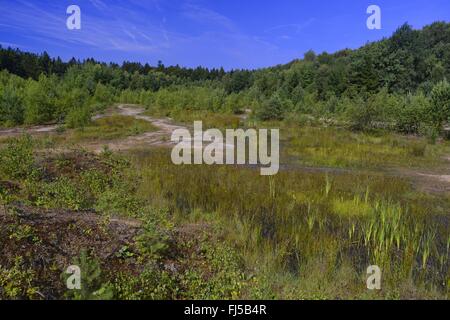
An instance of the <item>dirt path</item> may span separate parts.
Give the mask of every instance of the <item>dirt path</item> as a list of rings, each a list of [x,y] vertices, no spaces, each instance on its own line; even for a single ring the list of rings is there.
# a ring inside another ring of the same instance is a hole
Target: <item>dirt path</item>
[[[11,137],[21,135],[25,133],[33,134],[46,133],[55,131],[58,127],[58,125],[41,125],[39,126],[35,126],[27,128],[16,128],[6,129],[0,130],[0,137]]]
[[[175,144],[170,139],[173,131],[179,129],[187,129],[187,127],[173,124],[171,119],[167,118],[154,118],[144,115],[145,110],[144,108],[132,105],[119,105],[116,114],[133,117],[136,119],[146,121],[159,129],[156,131],[145,132],[139,135],[131,136],[121,140],[106,142],[96,142],[83,145],[86,149],[96,152],[101,152],[105,146],[114,151],[121,151],[139,147],[164,146],[171,146]],[[111,115],[110,114],[98,115],[94,117],[94,120],[109,116]]]
[[[150,123],[158,129],[157,131],[146,132],[136,136],[131,136],[119,141],[101,142],[83,145],[86,149],[99,153],[107,146],[110,150],[117,151],[121,151],[143,147],[161,146],[170,147],[175,145],[176,143],[171,141],[171,137],[173,132],[178,129],[184,129],[189,130],[189,127],[173,124],[173,119],[167,118],[154,118],[144,115],[145,110],[141,107],[133,105],[119,105],[116,113],[125,116],[130,116],[136,119],[146,121]],[[201,141],[200,145],[204,145],[203,137],[193,137],[189,139],[182,140],[182,144],[187,144],[196,148],[194,141]],[[222,144],[224,149],[225,150],[234,149],[234,145]],[[95,119],[106,117],[112,114],[97,115]],[[213,139],[205,134],[204,140]]]
[[[139,135],[129,137],[119,140],[103,142],[94,142],[82,143],[81,146],[86,149],[97,153],[101,152],[105,146],[114,151],[121,151],[142,146],[142,147],[157,146],[170,146],[174,144],[170,139],[173,131],[177,129],[187,129],[187,127],[173,124],[171,119],[167,118],[154,118],[144,115],[145,109],[141,107],[132,105],[119,105],[114,112],[92,116],[92,120],[108,117],[114,114],[133,117],[137,119],[149,122],[159,130],[155,131],[145,132]],[[31,135],[35,135],[55,132],[59,125],[42,125],[26,128],[15,128],[0,130],[0,138],[15,137],[27,133]]]
[[[450,193],[450,174],[434,174],[426,173],[415,171],[411,171],[403,172],[402,169],[399,175],[404,175],[412,180],[414,185],[420,190],[431,193]]]
[[[445,156],[443,159],[446,164],[435,168],[408,169],[404,168],[399,168],[392,171],[396,174],[410,179],[415,187],[420,190],[429,193],[446,193],[450,195],[450,156]]]
[[[138,105],[121,104],[116,108],[104,114],[99,114],[92,117],[93,121],[115,115],[113,114],[132,117],[136,119],[146,121],[152,124],[158,130],[145,132],[136,136],[132,136],[122,139],[110,141],[98,141],[81,143],[78,145],[89,151],[99,153],[103,151],[105,147],[112,151],[123,151],[143,147],[170,147],[176,145],[171,140],[172,133],[178,129],[189,129],[188,127],[174,124],[172,119],[168,118],[154,118],[143,114],[146,110]],[[58,125],[42,125],[28,128],[16,128],[0,130],[0,138],[19,136],[20,135],[26,133],[33,135],[56,132]],[[182,142],[189,145],[202,137],[194,137],[191,139],[187,139]],[[235,148],[230,145],[224,144],[224,149]],[[53,152],[56,150],[46,150],[46,152]],[[65,150],[57,150],[60,152]]]

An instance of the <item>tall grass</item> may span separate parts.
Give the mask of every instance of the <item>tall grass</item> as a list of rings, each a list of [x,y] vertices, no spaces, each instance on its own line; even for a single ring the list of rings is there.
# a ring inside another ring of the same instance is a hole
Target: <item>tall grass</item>
[[[216,222],[227,230],[228,238],[240,252],[248,269],[264,278],[272,293],[280,297],[309,297],[305,287],[314,287],[319,284],[286,284],[286,275],[299,282],[311,268],[321,268],[329,286],[323,293],[326,297],[363,295],[364,282],[361,277],[369,265],[377,264],[382,268],[385,288],[380,295],[385,296],[395,291],[403,283],[412,283],[415,290],[425,287],[445,292],[449,275],[448,251],[449,219],[444,208],[436,207],[432,197],[414,193],[407,181],[396,177],[363,173],[329,174],[296,171],[282,172],[273,177],[260,177],[257,170],[239,167],[217,166],[173,166],[166,150],[156,151],[134,153],[134,160],[143,176],[139,194],[148,201],[166,207],[178,221],[208,220]],[[335,287],[335,294],[329,289],[342,282],[349,286],[347,293]],[[326,281],[315,278],[306,281]],[[193,217],[192,212],[203,212]],[[401,292],[404,297],[411,293]],[[411,201],[413,193],[417,198]]]
[[[442,157],[450,152],[450,146],[448,142],[442,142],[438,144],[427,144],[425,138],[413,137],[408,137],[382,132],[369,134],[361,133],[354,133],[346,130],[333,127],[300,127],[283,124],[281,134],[285,145],[283,157],[288,158],[294,158],[302,164],[327,166],[331,167],[382,168],[389,166],[416,167],[425,167],[445,165]]]

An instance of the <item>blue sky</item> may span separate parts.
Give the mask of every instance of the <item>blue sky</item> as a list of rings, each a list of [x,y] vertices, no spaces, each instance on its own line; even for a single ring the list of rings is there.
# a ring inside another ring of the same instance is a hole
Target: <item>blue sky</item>
[[[280,0],[276,1],[256,0],[60,0],[0,0],[0,44],[34,52],[46,51],[52,56],[60,56],[66,60],[74,56],[81,59],[91,57],[107,62],[138,61],[155,65],[159,59],[167,65],[197,66],[233,68],[259,68],[288,62],[296,58],[301,58],[310,48],[319,53],[325,51],[332,52],[345,48],[356,48],[366,43],[392,34],[400,24],[407,22],[417,29],[436,20],[450,21],[450,0],[324,0],[320,1],[304,0]],[[71,30],[66,29],[66,7],[76,3],[81,9],[82,30]],[[380,6],[382,13],[382,30],[369,30],[366,26],[367,15],[366,10],[371,3]]]

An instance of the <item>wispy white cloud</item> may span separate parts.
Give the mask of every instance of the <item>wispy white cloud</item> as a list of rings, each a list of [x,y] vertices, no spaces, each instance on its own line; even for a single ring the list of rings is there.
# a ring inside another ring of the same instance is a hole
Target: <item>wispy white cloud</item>
[[[271,35],[277,35],[284,39],[290,39],[301,34],[304,30],[313,25],[316,20],[315,18],[311,18],[309,19],[303,23],[284,24],[271,27],[265,30],[264,33]]]
[[[33,0],[0,0],[0,24],[4,30],[11,30],[22,39],[29,39],[42,44],[40,47],[49,47],[72,48],[75,56],[78,49],[87,51],[91,50],[93,54],[103,52],[117,52],[117,56],[126,56],[129,61],[137,57],[145,57],[149,60],[161,60],[173,64],[218,66],[217,61],[229,61],[228,65],[224,63],[224,67],[255,67],[263,65],[275,56],[284,57],[277,46],[271,42],[265,34],[256,35],[243,32],[233,20],[218,12],[190,0],[184,0],[176,5],[171,1],[154,0],[150,1],[128,0],[119,0],[108,2],[104,0],[79,0],[82,17],[82,30],[67,30],[66,25],[67,16],[65,4],[59,1],[46,1],[45,9],[39,6]],[[179,21],[187,21],[197,32],[192,32],[179,28]]]
[[[90,3],[95,7],[100,10],[106,10],[108,9],[108,5],[102,1],[100,0],[89,0]]]
[[[143,31],[139,31],[133,21],[130,22],[116,18],[116,13],[122,13],[124,11],[107,5],[100,0],[89,0],[97,9],[108,10],[108,15],[104,17],[90,14],[82,9],[82,29],[69,31],[66,27],[66,17],[64,8],[56,6],[45,10],[31,2],[23,0],[19,0],[15,4],[12,2],[7,6],[7,10],[0,10],[0,20],[5,27],[24,30],[23,34],[26,38],[32,35],[38,36],[42,39],[45,38],[60,41],[60,43],[76,43],[90,46],[96,49],[132,51],[136,50],[140,51],[151,52],[158,50],[157,42],[149,43],[150,38],[154,39],[163,38],[163,32],[159,27],[140,21],[141,26],[140,30],[145,30],[146,37],[142,37]],[[166,41],[160,41],[163,48]],[[64,12],[58,15],[52,12]],[[149,32],[153,35],[148,36]]]
[[[186,3],[183,8],[183,14],[188,18],[198,23],[203,24],[212,24],[223,28],[230,31],[236,32],[238,30],[232,20],[221,14],[215,11],[200,6],[192,3]]]

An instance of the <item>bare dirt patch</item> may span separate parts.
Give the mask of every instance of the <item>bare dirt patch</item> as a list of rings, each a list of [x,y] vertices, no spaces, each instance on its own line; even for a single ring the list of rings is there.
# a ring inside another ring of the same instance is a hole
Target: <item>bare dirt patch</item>
[[[122,151],[138,147],[161,146],[171,146],[175,144],[169,140],[173,131],[177,129],[187,129],[186,127],[173,124],[171,119],[167,118],[154,118],[144,115],[145,109],[137,106],[123,105],[118,106],[118,114],[126,116],[131,116],[136,119],[146,121],[158,128],[158,131],[146,132],[139,135],[126,138],[122,140],[105,143],[97,143],[84,146],[89,150],[96,152],[101,152],[105,146],[112,151]]]
[[[47,133],[56,131],[58,127],[58,125],[43,125],[39,126],[35,126],[27,128],[22,128],[18,127],[9,129],[6,129],[0,130],[0,137],[13,137],[28,133],[29,134],[33,135],[34,134]]]
[[[393,174],[409,179],[414,187],[417,190],[429,193],[441,194],[450,193],[450,175],[446,174],[439,174],[442,173],[446,173],[449,171],[439,172],[433,171],[427,172],[424,170],[398,169],[393,170]]]
[[[48,210],[20,205],[9,208],[0,208],[0,266],[7,268],[12,268],[18,256],[22,258],[22,268],[33,270],[37,276],[33,277],[36,282],[33,285],[39,288],[39,296],[44,299],[51,299],[60,298],[66,289],[61,276],[68,266],[74,263],[74,259],[79,256],[82,250],[86,250],[100,258],[103,264],[107,264],[110,271],[115,272],[126,271],[135,267],[132,263],[124,264],[115,254],[125,245],[132,246],[133,240],[140,228],[140,221],[115,217],[105,221],[103,217],[93,212],[78,212],[63,210]]]
[[[450,175],[437,175],[425,174],[417,173],[417,178],[413,179],[421,190],[434,193],[450,193]]]

